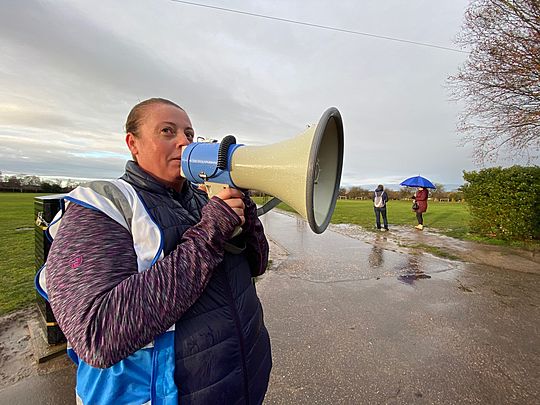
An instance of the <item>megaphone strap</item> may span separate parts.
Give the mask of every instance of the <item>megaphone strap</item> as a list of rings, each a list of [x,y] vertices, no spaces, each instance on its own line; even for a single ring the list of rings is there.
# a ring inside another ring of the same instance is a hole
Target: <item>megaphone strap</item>
[[[217,169],[224,170],[228,169],[228,151],[231,144],[236,144],[236,138],[232,135],[226,135],[223,139],[219,146],[217,162]]]

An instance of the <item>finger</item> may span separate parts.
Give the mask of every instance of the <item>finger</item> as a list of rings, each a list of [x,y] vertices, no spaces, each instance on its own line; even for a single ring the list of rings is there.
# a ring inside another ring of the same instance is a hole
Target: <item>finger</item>
[[[239,215],[240,221],[240,226],[244,225],[245,223],[245,217],[243,215]]]
[[[245,222],[245,220],[244,211],[240,209],[236,208],[232,210],[236,213],[235,214],[240,218],[241,224],[239,225],[243,225]]]
[[[233,198],[233,199],[224,200],[224,202],[232,208],[237,208],[243,210],[245,209],[245,204],[242,199],[237,198]]]
[[[232,204],[234,205],[229,205],[229,206],[241,220],[242,224],[245,222],[245,206],[244,208],[243,204]],[[232,201],[238,201],[238,199],[233,199],[235,200],[228,200],[227,203],[231,202]]]
[[[233,188],[229,188],[230,196],[232,198],[242,198],[244,197],[244,193],[241,190]]]
[[[225,200],[233,198],[242,198],[243,194],[240,190],[232,188],[226,188],[217,193],[216,196],[223,200]]]

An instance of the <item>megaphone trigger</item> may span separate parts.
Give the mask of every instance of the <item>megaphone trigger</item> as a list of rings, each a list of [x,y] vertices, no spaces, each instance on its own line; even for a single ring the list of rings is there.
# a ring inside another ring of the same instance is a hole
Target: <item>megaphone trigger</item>
[[[217,194],[222,190],[230,188],[231,187],[227,184],[216,183],[210,182],[206,182],[201,185],[205,188],[209,198],[211,198]]]

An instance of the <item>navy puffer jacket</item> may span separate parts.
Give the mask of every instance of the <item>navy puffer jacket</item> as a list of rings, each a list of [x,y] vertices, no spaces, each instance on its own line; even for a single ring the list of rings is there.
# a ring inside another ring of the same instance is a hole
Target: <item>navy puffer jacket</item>
[[[215,271],[204,292],[175,325],[175,350],[176,356],[174,377],[179,393],[179,402],[183,404],[261,404],[266,392],[272,363],[269,337],[263,321],[262,307],[256,293],[246,253],[236,254],[226,253],[223,262]],[[122,178],[134,186],[151,215],[163,232],[165,241],[164,254],[168,255],[176,246],[177,242],[185,231],[200,220],[200,211],[207,201],[207,195],[186,184],[180,194],[166,188],[139,168],[135,162],[128,162],[126,173]]]

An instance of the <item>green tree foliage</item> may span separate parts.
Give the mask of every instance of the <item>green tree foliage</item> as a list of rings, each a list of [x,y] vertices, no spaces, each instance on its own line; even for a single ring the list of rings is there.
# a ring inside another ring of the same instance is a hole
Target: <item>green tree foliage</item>
[[[44,182],[42,183],[41,184],[41,191],[47,193],[60,193],[64,190],[62,188],[59,184]]]
[[[464,178],[467,183],[463,187],[464,196],[469,205],[471,212],[471,228],[473,232],[509,240],[521,240],[540,239],[540,167],[536,166],[528,167],[515,166],[508,168],[495,167],[471,172],[464,172]]]

